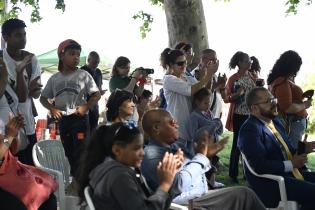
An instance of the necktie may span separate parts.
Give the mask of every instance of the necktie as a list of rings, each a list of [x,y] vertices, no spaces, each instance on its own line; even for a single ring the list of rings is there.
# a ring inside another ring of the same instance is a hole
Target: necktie
[[[272,121],[266,125],[269,127],[277,139],[281,144],[283,147],[288,158],[288,160],[292,160],[292,154],[289,149],[286,143],[280,134],[276,129]],[[293,173],[294,177],[300,180],[304,180],[304,178],[297,168],[293,168],[292,175]]]

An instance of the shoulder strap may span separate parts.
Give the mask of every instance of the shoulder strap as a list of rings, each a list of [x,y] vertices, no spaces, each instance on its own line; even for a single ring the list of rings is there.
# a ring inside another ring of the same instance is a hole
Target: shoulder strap
[[[27,77],[28,75],[29,81],[31,79],[32,71],[32,63],[29,63],[26,67]],[[24,55],[24,57],[30,54],[28,51],[22,50],[22,52]]]

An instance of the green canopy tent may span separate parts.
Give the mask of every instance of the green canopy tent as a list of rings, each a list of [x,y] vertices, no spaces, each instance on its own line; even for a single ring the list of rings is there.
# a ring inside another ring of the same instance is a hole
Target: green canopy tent
[[[57,54],[57,49],[53,49],[55,50],[52,50],[37,56],[37,58],[41,67],[43,71],[48,71],[46,72],[54,73],[58,71],[57,69],[59,60]],[[80,56],[80,61],[79,66],[81,66],[85,64],[87,56],[86,55],[82,49]]]
[[[37,56],[37,58],[41,67],[43,72],[55,73],[59,70],[57,69],[59,60],[57,54],[57,49],[53,49],[55,50],[52,50]],[[99,66],[99,67],[101,70],[103,75],[103,79],[108,79],[109,77],[111,67],[111,63],[112,63],[108,57],[102,57],[101,59],[101,63]],[[81,66],[85,64],[86,63],[87,55],[88,55],[86,50],[82,50],[80,56],[80,61],[79,66]]]

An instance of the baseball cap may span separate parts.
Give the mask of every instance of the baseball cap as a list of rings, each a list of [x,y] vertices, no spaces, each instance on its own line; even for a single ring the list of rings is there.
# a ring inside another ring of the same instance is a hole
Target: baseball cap
[[[59,45],[57,50],[58,58],[59,58],[58,69],[60,71],[62,67],[62,61],[60,59],[62,53],[64,53],[66,48],[70,47],[77,48],[81,49],[81,47],[79,43],[71,39],[69,39],[62,41]]]

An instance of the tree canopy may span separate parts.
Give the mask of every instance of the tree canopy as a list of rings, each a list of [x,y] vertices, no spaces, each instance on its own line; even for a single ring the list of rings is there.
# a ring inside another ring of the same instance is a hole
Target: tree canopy
[[[5,20],[16,17],[22,12],[20,5],[24,5],[32,8],[32,12],[30,18],[31,22],[39,22],[42,18],[40,14],[40,7],[39,0],[0,0],[0,8],[1,18],[0,23],[3,23]],[[144,38],[147,32],[151,30],[150,26],[153,21],[153,16],[143,11],[139,11],[133,18],[136,19],[141,19],[144,23],[140,27],[141,36]],[[286,14],[297,14],[298,10],[298,6],[302,4],[306,5],[310,5],[312,2],[312,0],[287,0],[285,4],[286,10]],[[66,6],[64,0],[55,0],[56,2],[55,8],[63,11],[64,13]],[[163,7],[164,0],[148,0],[151,4]],[[216,1],[223,1],[228,2],[232,0],[213,0]],[[7,7],[10,6],[10,8]]]

